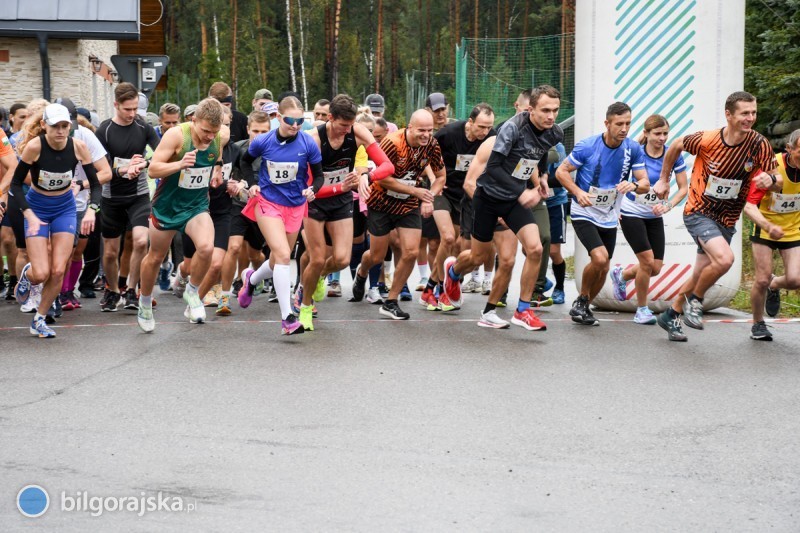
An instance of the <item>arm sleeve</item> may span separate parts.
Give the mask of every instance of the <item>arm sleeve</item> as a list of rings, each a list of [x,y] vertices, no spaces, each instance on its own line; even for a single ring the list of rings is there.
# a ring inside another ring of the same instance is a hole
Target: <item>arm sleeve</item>
[[[395,170],[393,165],[385,153],[376,141],[366,148],[367,155],[376,165],[376,169],[370,173],[370,181],[378,181],[393,175]]]
[[[96,170],[93,164],[90,163],[82,165],[83,170],[90,184],[90,200],[92,204],[100,205],[101,199],[102,187],[98,179]]]
[[[20,160],[15,170],[10,187],[10,191],[15,198],[19,206],[20,210],[24,212],[29,207],[22,188],[26,177],[31,169],[31,165],[21,160]]]
[[[766,195],[767,191],[763,189],[759,189],[755,184],[755,182],[751,180],[751,181],[746,202],[758,206],[765,195]]]
[[[154,151],[155,151],[160,141],[160,138],[155,130],[152,126],[148,125],[147,128],[147,145]]]
[[[309,167],[312,175],[312,180],[311,187],[315,194],[320,191],[324,183],[324,176],[321,161],[314,163],[309,163]]]
[[[506,174],[503,169],[503,164],[506,158],[506,156],[500,152],[497,152],[493,150],[490,155],[489,160],[487,163],[485,172],[493,178],[502,181],[506,180]]]

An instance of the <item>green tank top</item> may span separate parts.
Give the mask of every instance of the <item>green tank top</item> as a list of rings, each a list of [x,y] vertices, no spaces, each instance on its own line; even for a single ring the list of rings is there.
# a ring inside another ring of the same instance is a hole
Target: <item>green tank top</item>
[[[195,166],[175,173],[161,179],[156,189],[152,203],[152,210],[161,227],[168,229],[182,229],[186,222],[201,212],[208,210],[209,205],[208,186],[214,170],[214,165],[221,155],[221,137],[219,132],[207,149],[197,151]],[[186,153],[195,150],[191,135],[191,123],[184,123],[179,126],[183,136],[183,146],[177,156],[177,160],[182,159]]]

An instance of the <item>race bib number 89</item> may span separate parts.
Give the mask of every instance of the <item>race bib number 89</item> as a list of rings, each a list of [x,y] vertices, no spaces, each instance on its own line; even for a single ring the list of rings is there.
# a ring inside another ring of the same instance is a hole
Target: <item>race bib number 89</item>
[[[284,184],[294,181],[296,178],[299,166],[297,162],[278,162],[268,161],[267,166],[268,174],[271,182],[275,184]]]
[[[47,190],[58,190],[66,188],[71,185],[72,177],[72,171],[64,172],[63,173],[44,171],[46,170],[40,170],[38,182],[38,186],[42,189]]]
[[[213,167],[193,167],[181,171],[179,182],[179,187],[185,189],[200,189],[207,188],[209,185]]]
[[[704,194],[713,198],[724,200],[737,198],[741,189],[742,181],[738,180],[723,179],[713,175],[709,175]]]

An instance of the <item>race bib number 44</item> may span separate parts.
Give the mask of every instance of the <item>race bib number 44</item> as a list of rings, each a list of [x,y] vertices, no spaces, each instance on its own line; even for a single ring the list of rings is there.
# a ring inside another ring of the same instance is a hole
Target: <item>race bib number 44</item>
[[[704,194],[710,197],[722,200],[730,199],[734,199],[738,197],[743,182],[739,180],[733,180],[721,178],[713,175],[709,175]]]
[[[457,154],[456,161],[455,170],[460,171],[467,172],[475,156],[468,154]]]
[[[182,170],[181,172],[179,182],[179,187],[185,189],[200,189],[207,188],[209,185],[212,173],[213,167],[204,167],[200,168],[194,167]]]
[[[38,185],[41,189],[48,190],[58,190],[66,188],[71,185],[72,177],[73,176],[72,171],[64,172],[62,173],[40,170],[38,181]]]
[[[533,176],[539,163],[539,160],[521,158],[512,173],[512,176],[521,180],[528,180]]]
[[[800,211],[800,194],[786,194],[772,193],[772,200],[770,206],[770,210],[776,213],[790,213]]]
[[[297,175],[299,164],[296,162],[278,162],[268,161],[267,166],[268,174],[271,182],[278,185],[288,183],[295,180]]]
[[[592,197],[593,206],[598,207],[606,207],[613,206],[615,203],[619,192],[615,189],[602,189],[591,186],[589,192]]]

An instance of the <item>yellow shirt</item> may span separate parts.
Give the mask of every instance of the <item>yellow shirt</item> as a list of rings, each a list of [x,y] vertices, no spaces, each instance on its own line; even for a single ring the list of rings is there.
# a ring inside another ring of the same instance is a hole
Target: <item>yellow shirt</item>
[[[781,227],[784,231],[784,236],[776,242],[792,242],[800,240],[800,172],[796,169],[788,170],[786,160],[788,156],[785,152],[777,155],[778,171],[783,179],[783,185],[781,193],[767,192],[759,203],[759,209],[768,221]],[[773,241],[767,232],[754,225],[753,235],[761,239]],[[793,181],[789,178],[791,173],[798,181]]]

